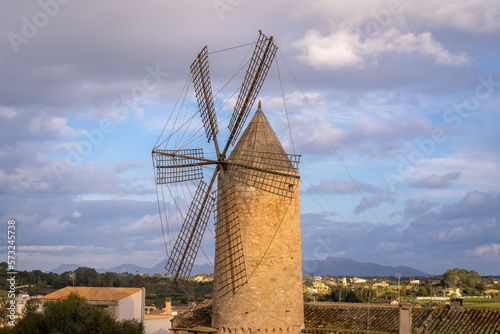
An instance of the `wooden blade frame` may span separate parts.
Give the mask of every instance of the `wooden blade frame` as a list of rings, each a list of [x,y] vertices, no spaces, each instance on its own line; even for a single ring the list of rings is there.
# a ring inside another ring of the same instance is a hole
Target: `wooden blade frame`
[[[181,279],[185,279],[189,278],[194,262],[202,240],[210,214],[210,210],[213,206],[213,198],[209,194],[211,187],[201,180],[184,221],[180,232],[174,245],[172,252],[165,268],[168,272],[174,276],[174,280]]]
[[[242,150],[234,160],[228,162],[230,166],[227,174],[229,178],[259,189],[286,197],[292,198],[295,190],[296,180],[300,178],[298,171],[298,165],[300,161],[300,155],[287,154],[263,152],[254,152]]]
[[[217,140],[218,128],[209,71],[207,46],[202,50],[190,67],[199,108],[208,141],[213,140],[218,160],[204,159],[202,150],[153,151],[156,162],[157,180],[158,184],[189,181],[203,178],[201,165],[214,164],[218,165],[208,186],[202,179],[199,184],[166,266],[166,270],[174,276],[174,280],[187,279],[191,272],[207,223],[214,199],[209,195],[217,175],[224,180],[224,169],[228,168],[228,172],[239,171],[240,175],[233,173],[234,177],[244,179],[249,184],[258,188],[291,197],[294,178],[299,178],[297,173],[298,157],[295,165],[288,160],[288,165],[284,163],[284,158],[275,157],[276,163],[269,165],[269,160],[255,165],[255,157],[259,161],[267,157],[262,155],[243,154],[238,161],[225,161],[225,157],[230,145],[235,143],[267,75],[277,51],[273,37],[268,38],[260,32],[229,126],[230,134],[221,154]],[[247,281],[241,233],[237,213],[237,206],[234,187],[228,189],[218,189],[218,201],[216,220],[216,245],[217,251],[216,266],[222,273],[217,285],[219,290],[224,294],[234,292]],[[273,166],[278,169],[268,169]]]
[[[215,220],[216,220],[216,253],[215,264],[218,276],[216,289],[223,295],[230,293],[236,293],[239,287],[247,283],[247,279],[242,240],[238,215],[238,208],[236,199],[234,185],[229,188],[224,190],[219,188],[217,197],[218,202]]]
[[[203,50],[198,55],[196,59],[190,67],[199,109],[205,130],[209,142],[215,138],[218,132],[218,128],[215,111],[210,76],[208,57],[208,48],[206,45]]]
[[[155,159],[156,179],[156,184],[166,184],[201,179],[203,178],[202,164],[199,159],[203,159],[203,149],[187,149],[185,150],[155,150],[153,153]]]
[[[268,38],[260,32],[246,75],[239,94],[237,102],[230,121],[229,128],[231,134],[228,141],[234,146],[241,130],[252,107],[266,77],[278,49],[274,41],[273,37]],[[227,145],[226,147],[223,154],[227,153]]]

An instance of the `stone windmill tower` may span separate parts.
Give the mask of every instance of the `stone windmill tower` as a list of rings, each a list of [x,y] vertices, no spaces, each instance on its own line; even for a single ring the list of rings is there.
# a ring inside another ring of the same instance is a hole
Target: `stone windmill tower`
[[[269,332],[280,331],[298,333],[303,326],[302,281],[299,191],[298,155],[286,154],[265,116],[259,103],[258,109],[239,140],[239,135],[272,63],[277,50],[273,38],[260,33],[228,127],[229,134],[225,143],[219,146],[221,142],[211,86],[207,46],[203,50],[190,67],[200,113],[208,142],[213,141],[216,159],[206,159],[202,149],[190,149],[157,145],[153,150],[156,183],[161,186],[183,183],[197,184],[189,209],[184,213],[179,213],[183,218],[183,224],[169,257],[166,268],[175,280],[188,278],[200,246],[211,213],[215,212],[215,241],[213,327],[224,333],[263,331]],[[208,167],[212,168],[208,178],[202,169]],[[174,128],[172,133],[178,133],[179,129]],[[229,154],[230,145],[235,146]]]
[[[291,198],[276,193],[250,186],[245,182],[238,181],[236,177],[229,177],[226,181],[219,180],[219,185],[224,184],[225,189],[233,189],[233,198],[231,204],[219,203],[219,211],[231,205],[235,205],[239,221],[239,228],[241,232],[241,247],[230,245],[235,250],[243,249],[246,272],[246,284],[241,285],[234,293],[226,293],[223,285],[228,283],[228,276],[239,274],[227,272],[222,260],[229,255],[228,250],[223,247],[216,247],[213,316],[213,327],[218,329],[223,333],[250,333],[258,330],[271,333],[277,332],[298,333],[303,326],[302,266],[301,253],[299,181],[296,179],[286,185],[288,191],[294,191]],[[239,156],[249,154],[255,157],[257,152],[266,152],[266,155],[250,162],[253,167],[260,168],[267,167],[277,172],[291,169],[292,164],[265,116],[259,103],[258,109],[241,138],[233,150],[228,160],[238,160]],[[269,175],[262,188],[275,187],[274,182],[280,182],[280,176]],[[216,244],[224,243],[225,233],[216,234]],[[237,173],[229,166],[227,174]],[[232,280],[238,285],[240,277]]]

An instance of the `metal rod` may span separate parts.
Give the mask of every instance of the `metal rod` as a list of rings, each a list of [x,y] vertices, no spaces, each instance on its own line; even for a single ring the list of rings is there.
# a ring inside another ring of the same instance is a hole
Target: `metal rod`
[[[224,161],[223,164],[235,165],[236,166],[244,168],[249,169],[255,170],[271,174],[282,176],[292,177],[293,178],[300,179],[300,175],[290,174],[289,174],[285,172],[274,171],[262,168],[246,165],[234,162],[228,161]]]
[[[205,103],[207,107],[208,116],[209,116],[210,125],[212,132],[213,139],[217,155],[217,158],[220,159],[220,151],[217,138],[216,135],[215,126],[213,116],[213,110],[210,110],[210,103],[211,103],[208,91],[206,85],[205,87],[205,82],[202,77],[201,79],[201,83],[205,100]],[[201,63],[200,59],[200,55],[198,55],[198,65],[200,74],[203,75]],[[207,57],[207,63],[208,61],[208,55]]]
[[[202,162],[198,163],[187,164],[177,165],[161,166],[157,166],[155,167],[159,169],[170,168],[176,168],[193,167],[197,166],[210,165],[217,164],[217,162]]]
[[[190,159],[207,162],[209,162],[213,164],[216,164],[221,163],[217,160],[215,160],[197,157],[172,153],[153,150],[152,153],[155,153],[161,155],[175,157],[181,158]]]

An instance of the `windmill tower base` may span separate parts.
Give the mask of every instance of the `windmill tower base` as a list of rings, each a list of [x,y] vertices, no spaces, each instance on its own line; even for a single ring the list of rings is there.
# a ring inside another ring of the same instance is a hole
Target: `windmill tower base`
[[[243,285],[235,294],[231,293],[221,296],[214,291],[213,322],[212,326],[222,333],[232,334],[267,333],[299,333],[304,324],[303,305],[299,194],[297,181],[297,188],[293,199],[288,198],[262,191],[255,188],[240,185],[235,187],[238,206],[241,231],[244,247],[246,268],[248,283]]]

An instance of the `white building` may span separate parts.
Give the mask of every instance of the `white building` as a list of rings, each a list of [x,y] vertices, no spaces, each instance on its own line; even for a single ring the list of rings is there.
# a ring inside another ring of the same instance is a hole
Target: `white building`
[[[104,307],[108,310],[109,314],[118,321],[129,319],[134,319],[144,324],[145,330],[147,334],[169,334],[171,314],[170,309],[157,315],[149,314],[145,315],[145,288],[119,288],[97,287],[67,287],[49,294],[41,298],[42,301],[47,301],[67,298],[71,293],[75,293],[86,299],[88,304]]]
[[[143,324],[144,318],[144,299],[145,293],[144,288],[119,288],[97,287],[73,287],[69,286],[47,295],[41,298],[43,301],[63,299],[67,298],[71,293],[75,293],[86,299],[88,304],[93,305],[103,306],[107,309],[111,316],[116,318],[117,321],[128,319],[135,319]]]

